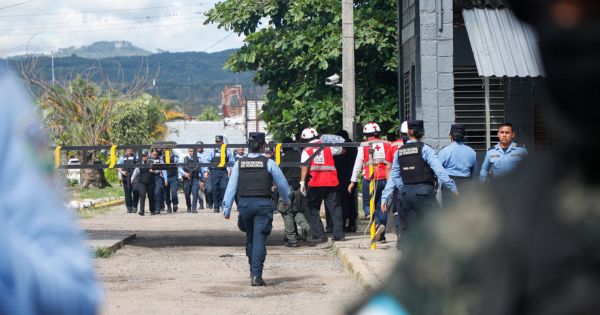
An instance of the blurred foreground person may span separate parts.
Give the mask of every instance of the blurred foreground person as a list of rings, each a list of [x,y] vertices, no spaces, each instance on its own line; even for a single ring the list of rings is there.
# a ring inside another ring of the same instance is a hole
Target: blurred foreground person
[[[52,164],[48,158],[48,145],[35,109],[24,95],[25,91],[12,80],[7,73],[0,71],[0,151],[3,157],[0,162],[0,252],[0,314],[97,314],[101,296],[101,290],[95,276],[89,252],[83,241],[83,233],[77,229],[72,213],[66,208],[57,188],[62,185],[54,176]]]
[[[598,314],[600,309],[600,207],[600,172],[597,167],[600,148],[589,141],[600,137],[599,121],[600,113],[594,103],[600,101],[600,90],[596,86],[600,79],[600,1],[570,0],[513,0],[511,4],[516,15],[533,25],[538,32],[547,79],[548,91],[555,102],[545,104],[544,113],[558,137],[553,153],[545,156],[535,156],[521,164],[507,177],[498,178],[475,195],[465,196],[463,204],[451,210],[439,212],[428,218],[417,231],[418,235],[403,254],[401,262],[388,281],[357,313],[364,314],[541,314],[557,315],[578,314]]]
[[[266,256],[266,239],[272,230],[272,226],[274,205],[271,199],[271,187],[275,184],[285,205],[290,205],[290,193],[287,181],[280,169],[274,161],[262,155],[265,147],[265,134],[260,132],[250,132],[248,138],[249,154],[235,162],[225,194],[222,206],[225,219],[229,219],[232,205],[236,195],[239,199],[238,206],[238,228],[246,233],[246,254],[249,261],[252,286],[264,286],[265,282],[262,278],[263,267]]]

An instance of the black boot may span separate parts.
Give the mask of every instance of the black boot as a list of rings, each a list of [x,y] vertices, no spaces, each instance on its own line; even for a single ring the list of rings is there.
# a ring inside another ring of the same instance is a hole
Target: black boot
[[[172,208],[170,204],[168,205],[167,206],[167,213],[172,213]]]
[[[178,208],[178,206],[179,205],[175,204],[173,206],[173,212],[177,212]]]
[[[263,277],[257,276],[253,277],[252,276],[251,285],[252,286],[265,286],[266,284],[262,278]]]

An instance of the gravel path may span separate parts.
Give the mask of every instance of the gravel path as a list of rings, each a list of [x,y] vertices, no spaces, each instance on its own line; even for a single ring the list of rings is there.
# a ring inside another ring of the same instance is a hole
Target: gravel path
[[[340,260],[331,253],[330,245],[304,246],[297,248],[282,247],[283,224],[279,214],[275,214],[274,229],[268,240],[268,254],[263,277],[269,286],[263,287],[251,287],[247,259],[244,254],[244,234],[237,229],[235,212],[230,221],[223,219],[222,215],[204,212],[198,214],[178,213],[166,215],[141,217],[133,214],[126,214],[122,205],[105,214],[89,219],[81,219],[81,224],[86,230],[107,233],[114,231],[135,231],[137,238],[107,259],[97,259],[98,272],[104,284],[107,299],[102,314],[318,314],[341,314],[346,307],[359,300],[364,293],[345,271]]]

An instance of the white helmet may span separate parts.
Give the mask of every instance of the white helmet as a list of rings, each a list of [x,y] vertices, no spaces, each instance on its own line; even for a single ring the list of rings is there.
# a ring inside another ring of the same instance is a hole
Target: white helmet
[[[319,136],[318,132],[313,128],[306,128],[302,131],[301,136],[301,138],[306,140],[311,139],[312,139]]]
[[[363,132],[365,134],[371,134],[376,132],[380,132],[380,128],[378,124],[373,122],[370,122],[364,125]]]
[[[407,121],[403,121],[401,125],[400,130],[401,133],[406,134],[408,133],[408,125]]]

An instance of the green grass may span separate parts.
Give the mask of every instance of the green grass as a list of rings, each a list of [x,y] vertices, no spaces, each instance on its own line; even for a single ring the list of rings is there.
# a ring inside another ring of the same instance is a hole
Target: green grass
[[[117,184],[114,184],[110,187],[106,187],[102,189],[84,189],[72,188],[71,193],[72,199],[78,200],[89,199],[96,199],[118,197],[124,197],[123,187]]]
[[[95,258],[108,258],[112,256],[114,252],[113,251],[112,249],[104,247],[101,247],[96,250]]]

